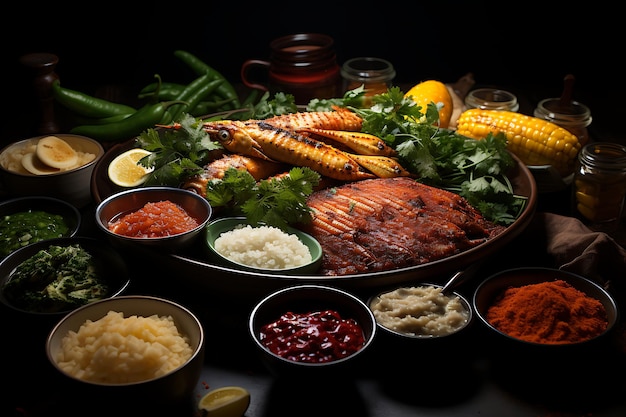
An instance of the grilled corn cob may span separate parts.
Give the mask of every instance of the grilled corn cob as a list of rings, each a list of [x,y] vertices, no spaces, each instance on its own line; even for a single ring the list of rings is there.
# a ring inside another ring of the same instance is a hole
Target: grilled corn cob
[[[508,111],[469,109],[462,113],[457,122],[457,133],[475,139],[483,139],[490,133],[496,134],[500,132],[504,133],[507,139],[507,147],[513,153],[526,165],[552,165],[563,177],[573,172],[575,161],[581,145],[577,137],[565,129],[551,122],[538,118]]]

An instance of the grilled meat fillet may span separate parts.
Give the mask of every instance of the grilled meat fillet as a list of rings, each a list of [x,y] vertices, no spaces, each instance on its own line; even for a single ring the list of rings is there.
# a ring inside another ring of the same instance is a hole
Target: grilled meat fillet
[[[487,220],[463,198],[454,193],[425,185],[406,177],[394,177],[363,180],[316,192],[309,197],[308,204],[313,210],[313,221],[303,229],[319,240],[325,253],[320,273],[329,276],[347,275],[387,270],[423,264],[457,254],[480,244],[502,232],[506,228]]]

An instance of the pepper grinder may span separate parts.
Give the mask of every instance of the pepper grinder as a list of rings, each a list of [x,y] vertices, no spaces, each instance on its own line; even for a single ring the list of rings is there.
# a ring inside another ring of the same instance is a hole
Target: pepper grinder
[[[54,98],[52,92],[52,83],[60,78],[54,71],[58,62],[58,57],[50,53],[32,53],[20,56],[20,63],[26,67],[32,72],[34,77],[32,85],[35,95],[38,100],[38,105],[40,113],[40,120],[37,132],[41,135],[58,133],[60,130],[59,126],[55,119],[54,108]]]

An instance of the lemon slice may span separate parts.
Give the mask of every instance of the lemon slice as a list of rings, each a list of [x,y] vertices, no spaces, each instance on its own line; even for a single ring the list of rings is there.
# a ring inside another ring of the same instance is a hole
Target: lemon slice
[[[78,157],[77,153],[67,142],[60,138],[55,136],[48,136],[39,140],[36,147],[36,154],[39,160],[49,167],[61,169],[73,167],[78,161]]]
[[[113,159],[109,165],[108,170],[108,175],[111,181],[117,185],[124,187],[132,187],[140,185],[145,182],[147,174],[151,173],[154,168],[147,168],[137,162],[144,157],[151,154],[151,152],[141,148],[135,148],[124,152]]]
[[[240,417],[244,415],[250,403],[250,394],[245,388],[234,386],[228,386],[216,389],[209,392],[202,397],[199,402],[198,407],[202,412],[203,416],[210,417]]]

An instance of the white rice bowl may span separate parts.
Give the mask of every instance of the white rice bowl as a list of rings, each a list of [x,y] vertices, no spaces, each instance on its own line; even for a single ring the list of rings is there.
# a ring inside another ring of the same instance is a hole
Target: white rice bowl
[[[260,226],[256,227],[242,224],[232,230],[221,233],[214,243],[215,250],[221,255],[233,262],[250,267],[276,270],[294,268],[310,263],[313,259],[309,248],[294,234],[290,234],[272,226]]]

